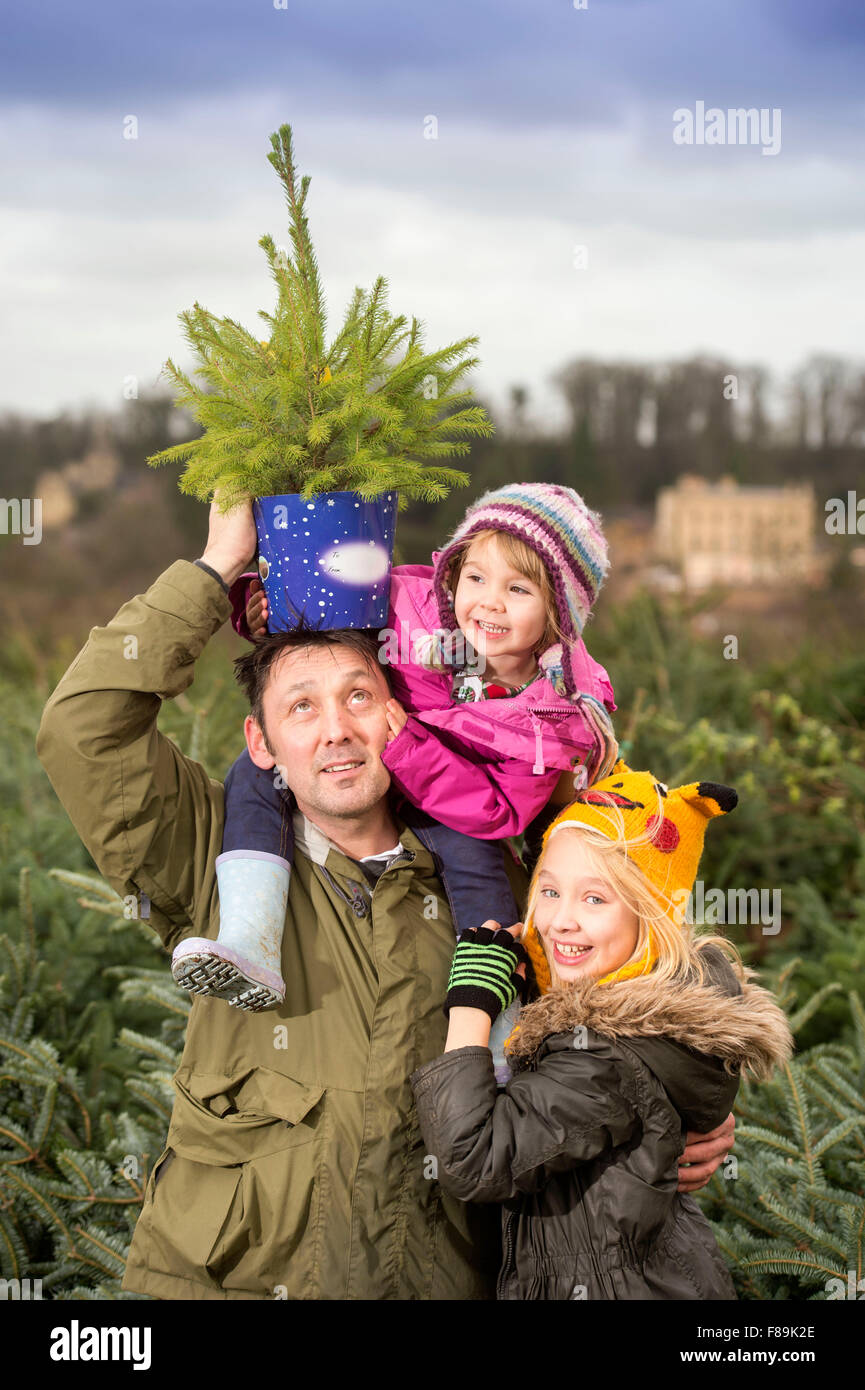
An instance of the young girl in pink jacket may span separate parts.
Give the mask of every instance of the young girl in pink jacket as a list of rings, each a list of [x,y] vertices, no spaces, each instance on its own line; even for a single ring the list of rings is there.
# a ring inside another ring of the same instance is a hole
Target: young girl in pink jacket
[[[525,833],[530,852],[549,820],[579,790],[609,773],[618,751],[609,714],[617,708],[606,672],[587,653],[581,634],[609,566],[599,518],[571,488],[545,484],[513,484],[488,493],[471,506],[454,535],[429,566],[399,566],[392,571],[388,628],[379,633],[381,662],[389,666],[394,697],[387,705],[390,739],[381,755],[398,792],[423,814],[425,841],[437,856],[459,931],[491,918],[489,851],[502,864],[500,840]],[[290,797],[242,753],[226,778],[226,819],[222,854],[216,862],[222,916],[218,940],[190,939],[178,945],[171,965],[177,982],[189,990],[218,995],[238,1007],[256,1010],[282,1003],[281,944],[293,849]],[[266,597],[252,590],[255,576],[244,576],[232,592],[237,630],[252,640],[266,630]],[[255,897],[256,921],[244,908]]]

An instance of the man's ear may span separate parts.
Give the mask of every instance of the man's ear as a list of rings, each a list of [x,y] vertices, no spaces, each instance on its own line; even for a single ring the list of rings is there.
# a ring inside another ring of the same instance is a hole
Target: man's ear
[[[244,721],[244,730],[247,746],[251,759],[255,765],[264,770],[271,770],[276,764],[275,757],[268,751],[262,731],[255,719],[249,714]]]

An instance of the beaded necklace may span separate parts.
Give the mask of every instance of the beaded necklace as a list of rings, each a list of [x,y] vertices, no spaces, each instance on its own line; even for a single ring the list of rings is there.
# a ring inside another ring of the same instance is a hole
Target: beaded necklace
[[[480,676],[464,670],[456,673],[453,680],[452,697],[456,703],[470,703],[485,699],[500,698],[512,698],[519,694],[540,677],[542,673],[540,668],[528,681],[517,687],[507,685],[497,680],[486,681]]]

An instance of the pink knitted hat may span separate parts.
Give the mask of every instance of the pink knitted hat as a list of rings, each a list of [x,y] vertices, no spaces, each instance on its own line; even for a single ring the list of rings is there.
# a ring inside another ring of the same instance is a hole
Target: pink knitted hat
[[[606,542],[599,515],[590,510],[575,490],[554,484],[526,483],[509,485],[482,495],[469,509],[449,541],[434,558],[433,583],[442,626],[449,631],[455,628],[453,597],[448,587],[449,574],[457,547],[475,532],[488,529],[508,532],[534,549],[546,568],[555,597],[559,625],[565,639],[560,657],[564,690],[571,698],[576,693],[571,666],[569,646],[578,640],[609,568]]]

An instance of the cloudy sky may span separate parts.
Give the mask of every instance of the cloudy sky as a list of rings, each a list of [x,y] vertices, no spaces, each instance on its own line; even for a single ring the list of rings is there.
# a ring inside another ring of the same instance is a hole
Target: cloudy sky
[[[387,275],[391,309],[423,319],[429,348],[478,333],[482,363],[472,382],[496,406],[516,382],[529,386],[535,416],[553,422],[560,408],[548,375],[577,355],[655,360],[705,350],[782,373],[818,349],[863,358],[865,15],[858,0],[593,0],[445,0],[438,3],[270,0],[43,0],[7,11],[0,69],[2,166],[0,260],[4,314],[0,408],[47,416],[62,408],[120,405],[125,377],[152,388],[167,355],[190,366],[176,315],[195,301],[254,327],[274,296],[258,236],[288,243],[280,186],[266,158],[271,131],[290,122],[300,170],[313,176],[307,206],[334,332],[353,287]],[[767,138],[755,144],[674,142],[674,111],[765,109]],[[129,116],[137,120],[137,139],[123,138]]]

